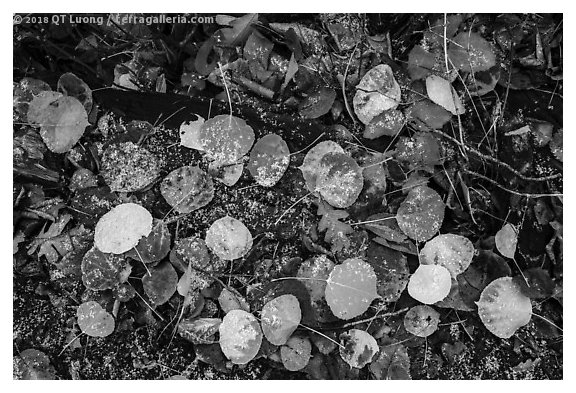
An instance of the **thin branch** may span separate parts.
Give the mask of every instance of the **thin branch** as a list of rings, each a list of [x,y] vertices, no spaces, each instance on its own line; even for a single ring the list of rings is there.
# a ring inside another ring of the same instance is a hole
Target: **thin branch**
[[[537,194],[539,193],[525,193],[511,190],[503,186],[496,181],[478,173],[464,169],[462,171],[470,175],[478,177],[491,183],[495,185],[503,190],[515,195],[531,198],[552,197],[559,197],[564,195],[561,193]]]

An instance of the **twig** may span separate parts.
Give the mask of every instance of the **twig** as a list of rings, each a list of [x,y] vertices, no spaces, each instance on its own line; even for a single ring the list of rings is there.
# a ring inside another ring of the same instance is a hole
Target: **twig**
[[[367,322],[370,322],[376,319],[395,316],[405,312],[410,308],[404,308],[402,309],[394,312],[382,314],[378,314],[372,317],[365,319],[348,323],[343,325],[342,328],[346,328]]]
[[[347,97],[345,88],[346,80],[348,72],[350,65],[358,46],[358,44],[357,43],[351,55],[346,67],[343,77],[341,85],[342,89],[342,93],[346,109],[355,126],[356,126],[357,122],[355,117],[353,115],[349,105]]]
[[[480,174],[463,168],[462,171],[470,175],[478,177],[491,183],[497,186],[503,190],[515,195],[531,198],[552,197],[556,197],[563,196],[563,193],[536,194],[538,193],[525,193],[511,190],[503,186],[496,181],[491,179],[490,178]]]
[[[540,177],[532,177],[526,176],[522,174],[508,164],[493,157],[484,154],[473,148],[466,145],[462,146],[461,142],[455,138],[441,131],[433,129],[428,130],[445,138],[450,140],[455,143],[462,148],[479,157],[487,161],[489,161],[505,168],[521,179],[527,181],[544,181],[551,180],[562,177],[562,173]]]

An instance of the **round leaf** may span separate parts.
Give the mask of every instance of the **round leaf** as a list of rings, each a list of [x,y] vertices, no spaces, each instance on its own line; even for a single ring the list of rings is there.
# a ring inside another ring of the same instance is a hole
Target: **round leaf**
[[[152,230],[152,223],[153,219],[150,213],[146,209],[139,205],[132,203],[126,203],[117,206],[102,216],[96,225],[94,239],[95,246],[101,251],[105,253],[121,254],[136,246],[142,237],[149,235]]]
[[[87,113],[82,103],[73,97],[63,96],[59,93],[48,91],[43,91],[38,94],[30,103],[27,116],[28,120],[41,126],[40,134],[48,149],[55,153],[64,153],[70,150],[78,141],[82,136],[87,126],[89,125]]]
[[[234,164],[222,164],[216,161],[210,161],[208,168],[208,172],[213,179],[218,181],[230,187],[236,184],[242,175],[244,167],[244,164],[241,162]]]
[[[77,310],[77,318],[78,324],[83,333],[93,337],[105,337],[111,334],[114,330],[115,325],[114,322],[114,318],[95,301],[88,301],[80,305]]]
[[[286,142],[279,136],[275,134],[269,134],[258,140],[250,153],[250,161],[247,168],[255,179],[257,183],[265,187],[271,187],[279,181],[288,167],[290,160],[290,153]]]
[[[356,87],[357,90],[353,100],[354,111],[362,123],[366,125],[370,123],[374,117],[389,109],[394,109],[399,105],[401,97],[401,92],[399,84],[395,80],[391,67],[386,64],[381,64],[376,66],[367,72]]]
[[[81,263],[82,281],[87,288],[98,291],[113,288],[122,282],[122,272],[126,266],[124,257],[112,254],[105,254],[97,248],[93,246],[84,256]]]
[[[378,344],[373,336],[362,330],[356,329],[352,329],[347,332],[345,332],[340,335],[340,339],[342,346],[339,347],[340,354],[343,360],[351,366],[360,369],[370,363],[379,350]]]
[[[364,138],[371,139],[375,139],[381,136],[385,135],[393,137],[399,133],[405,124],[405,117],[401,111],[394,109],[389,109],[374,117],[366,126],[363,135]]]
[[[101,174],[105,181],[112,191],[123,192],[134,192],[142,189],[150,184],[159,176],[161,168],[161,161],[153,154],[146,149],[132,142],[124,142],[111,145],[104,151],[101,162]]]
[[[174,246],[170,253],[170,261],[178,271],[183,272],[187,270],[188,265],[203,270],[209,270],[211,259],[204,240],[194,237],[189,237],[187,238],[182,238],[175,242]]]
[[[49,357],[41,351],[34,349],[27,349],[14,356],[13,361],[13,371],[14,379],[25,380],[56,380],[56,372],[50,361]]]
[[[202,151],[203,149],[202,142],[200,138],[200,129],[205,121],[205,119],[198,115],[195,116],[199,117],[195,121],[183,122],[180,126],[179,130],[181,140],[179,145],[189,148]]]
[[[167,225],[162,221],[154,218],[152,231],[148,236],[141,238],[137,245],[126,253],[126,256],[139,261],[148,264],[160,261],[167,255],[170,250],[171,240],[171,235]]]
[[[241,158],[248,153],[254,142],[255,137],[253,129],[242,119],[231,115],[219,115],[204,122],[200,128],[200,138],[203,148],[212,160],[224,164],[231,164],[235,163]]]
[[[505,257],[513,259],[515,254],[518,240],[518,234],[516,229],[514,225],[507,223],[496,233],[495,240],[496,247],[501,254]]]
[[[427,242],[420,252],[420,264],[429,265],[435,264],[443,266],[448,269],[453,278],[465,271],[470,264],[474,256],[475,250],[471,241],[465,237],[453,234],[442,234]]]
[[[410,333],[419,337],[427,337],[434,333],[437,330],[439,321],[440,315],[436,310],[429,306],[425,305],[420,305],[411,308],[406,314],[404,318],[404,328]]]
[[[373,300],[378,297],[376,290],[376,275],[373,269],[369,264],[358,258],[352,258],[346,260],[340,265],[335,266],[328,279],[325,291],[325,298],[331,310],[335,316],[341,319],[351,319],[364,313],[368,308]]]
[[[298,299],[293,295],[287,294],[278,297],[266,303],[262,309],[261,320],[262,329],[265,336],[269,342],[275,345],[282,345],[286,343],[288,339],[297,328],[301,320],[302,315]]]
[[[243,257],[251,248],[253,244],[252,236],[250,232],[242,222],[229,216],[226,216],[217,220],[211,225],[206,234],[206,244],[211,251],[224,260],[233,260]]]
[[[174,210],[180,213],[188,213],[206,206],[214,198],[214,189],[213,182],[210,176],[198,167],[194,166],[183,166],[171,172],[165,177],[160,186],[160,191],[163,197]]]
[[[397,212],[396,219],[401,230],[409,237],[417,241],[425,241],[431,238],[437,233],[441,226],[444,218],[444,211],[445,205],[437,192],[426,186],[419,186],[410,190],[406,198],[401,204]]]
[[[307,260],[300,265],[296,276],[304,279],[300,281],[306,288],[310,295],[310,300],[315,319],[320,322],[331,322],[335,320],[326,301],[325,297],[326,281],[334,267],[334,263],[324,255],[321,255]]]
[[[317,188],[324,200],[334,207],[340,208],[344,208],[348,207],[354,203],[360,194],[363,188],[364,182],[361,169],[354,159],[343,153],[326,153],[320,161],[320,171],[317,180]]]
[[[453,114],[456,115],[465,113],[465,109],[457,93],[449,81],[436,75],[431,75],[426,78],[426,87],[428,96],[431,101],[439,105]]]
[[[503,277],[493,281],[484,288],[477,304],[480,318],[488,330],[500,338],[509,338],[521,327],[527,324],[530,320],[532,313],[532,306],[529,298],[522,293],[521,286],[510,277]]]
[[[157,306],[166,303],[172,296],[175,293],[178,282],[178,277],[176,272],[170,263],[164,262],[155,267],[149,268],[149,272],[143,276],[142,281],[144,291],[152,303]]]
[[[332,141],[323,141],[310,149],[306,155],[301,166],[300,169],[306,182],[307,189],[311,192],[316,192],[316,183],[322,157],[326,154],[331,152],[340,153],[344,153],[344,151],[340,145]]]
[[[322,86],[309,94],[299,107],[299,111],[301,116],[308,119],[315,119],[329,112],[333,104],[336,97],[336,91],[330,87]]]
[[[485,71],[493,67],[496,63],[496,57],[488,42],[477,33],[471,32],[462,32],[451,40],[448,49],[448,56],[455,67],[462,71],[475,73],[481,71]]]
[[[282,362],[285,368],[290,371],[298,371],[303,369],[308,363],[311,357],[312,346],[308,338],[293,336],[286,343],[280,347],[280,354]]]
[[[407,288],[411,297],[425,304],[432,304],[442,300],[448,296],[451,288],[451,276],[449,271],[445,267],[438,265],[420,265],[410,278]]]
[[[255,357],[259,350],[262,342],[262,332],[256,318],[251,314],[242,310],[232,310],[224,317],[222,322],[219,327],[220,338],[219,343],[222,350],[226,357],[231,360],[233,364],[246,364]]]

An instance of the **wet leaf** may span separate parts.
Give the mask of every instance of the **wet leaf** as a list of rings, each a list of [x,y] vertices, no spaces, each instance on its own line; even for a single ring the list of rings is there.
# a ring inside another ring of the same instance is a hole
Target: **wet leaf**
[[[77,309],[77,318],[78,324],[82,332],[92,337],[105,337],[111,334],[114,330],[115,325],[114,318],[95,301],[89,301],[81,304]]]
[[[377,277],[377,293],[381,296],[383,301],[388,302],[393,302],[398,300],[403,292],[406,288],[410,275],[406,258],[401,252],[385,247],[379,245],[375,243],[371,243],[367,250],[367,261],[373,268]]]
[[[223,312],[226,313],[236,309],[245,311],[250,312],[250,307],[246,300],[237,291],[232,288],[231,289],[223,288],[218,298],[218,302]]]
[[[294,295],[286,294],[278,297],[266,303],[262,309],[261,318],[262,331],[269,342],[275,345],[284,345],[292,334],[297,328],[301,320],[302,315],[298,299]]]
[[[452,118],[452,114],[448,111],[440,106],[427,99],[420,100],[411,105],[405,112],[406,118],[410,121],[423,122],[428,127],[435,129],[440,129]]]
[[[489,43],[480,34],[472,32],[462,32],[452,39],[448,47],[448,55],[453,65],[460,70],[475,73],[481,71],[485,71],[493,67],[496,63],[496,58]]]
[[[493,281],[484,288],[477,304],[480,318],[488,330],[500,338],[509,338],[521,327],[527,324],[530,320],[532,313],[532,308],[530,299],[523,294],[520,286],[510,277],[503,277]]]
[[[350,247],[350,240],[348,236],[354,232],[354,229],[349,224],[339,221],[348,217],[349,215],[346,211],[333,209],[329,205],[320,200],[317,214],[322,216],[318,224],[318,232],[325,232],[324,241],[332,245],[331,250],[334,253],[338,252],[346,248]]]
[[[255,357],[259,350],[262,342],[262,332],[256,318],[251,314],[242,310],[233,310],[226,314],[219,328],[220,337],[219,344],[225,356],[235,364],[246,364]]]
[[[56,380],[56,371],[52,365],[51,365],[49,357],[41,351],[34,349],[26,349],[13,357],[13,376],[15,380]]]
[[[134,192],[143,189],[154,181],[160,174],[162,164],[160,159],[146,149],[132,142],[123,142],[119,143],[111,144],[104,152],[102,156],[100,173],[112,191],[125,192]]]
[[[83,257],[81,266],[82,276],[82,280],[85,286],[89,289],[99,291],[113,288],[127,279],[122,273],[127,266],[126,260],[123,256],[112,254],[105,254],[97,248],[93,247]]]
[[[147,273],[143,276],[142,281],[144,291],[150,300],[152,304],[157,306],[166,303],[176,291],[178,282],[178,277],[176,272],[170,263],[164,262],[156,266],[148,268],[150,273]]]
[[[188,265],[196,268],[209,271],[210,269],[211,260],[208,249],[203,239],[192,237],[182,238],[176,241],[170,253],[170,261],[177,270],[182,273],[187,270]]]
[[[416,132],[412,137],[400,137],[396,147],[395,156],[398,161],[412,169],[422,169],[432,173],[434,172],[433,166],[442,164],[444,160],[440,143],[430,132]]]
[[[325,298],[333,313],[338,318],[347,320],[363,314],[369,307],[372,301],[378,297],[376,289],[377,278],[372,267],[369,264],[358,258],[346,259],[341,265],[336,265],[328,277],[325,293]]]
[[[336,93],[334,89],[324,86],[322,86],[309,93],[305,100],[299,105],[299,112],[302,117],[310,119],[315,119],[329,112],[333,104],[336,97]]]
[[[410,333],[419,337],[427,337],[434,333],[438,328],[440,314],[430,306],[424,305],[420,305],[411,308],[405,315],[404,320],[404,328]]]
[[[258,184],[265,187],[270,187],[276,184],[282,177],[288,167],[290,160],[290,152],[286,143],[281,137],[275,134],[268,134],[257,141],[250,153],[250,160],[247,167],[250,172]]]
[[[183,122],[180,126],[179,130],[180,136],[180,145],[194,150],[203,151],[203,146],[202,141],[200,135],[200,129],[206,120],[202,116],[196,115],[198,117],[196,121]]]
[[[363,137],[369,139],[375,139],[384,135],[394,137],[401,131],[406,122],[404,115],[401,111],[394,109],[388,109],[373,118],[366,126],[364,130]]]
[[[129,250],[137,245],[142,237],[148,236],[152,230],[152,216],[146,209],[139,205],[132,203],[126,203],[117,206],[103,216],[96,225],[94,239],[95,246],[101,251],[105,253],[121,254]]]
[[[445,267],[438,265],[420,265],[410,278],[407,288],[411,297],[425,304],[432,304],[442,300],[448,296],[451,288],[451,276],[449,271]]]
[[[428,241],[422,249],[419,256],[421,264],[427,265],[434,264],[441,265],[448,269],[453,278],[465,271],[470,264],[474,256],[475,250],[471,241],[463,236],[452,234],[442,234]]]
[[[213,177],[215,181],[216,180],[224,184],[229,187],[231,187],[236,184],[242,175],[244,167],[244,164],[241,162],[234,164],[221,164],[217,161],[213,161],[209,163],[208,170],[209,175]]]
[[[380,346],[378,355],[372,362],[369,368],[376,379],[383,380],[387,379],[392,380],[410,380],[410,359],[406,347],[401,344],[392,343],[390,344],[382,345]]]
[[[300,281],[306,288],[310,295],[310,300],[315,319],[322,323],[335,321],[335,319],[326,301],[325,294],[325,290],[330,273],[334,267],[334,263],[325,255],[320,255],[303,262],[300,266],[296,276],[304,279]]]
[[[92,92],[90,88],[82,79],[78,78],[75,74],[68,72],[69,73],[62,74],[57,83],[57,90],[67,96],[73,97],[77,99],[81,102],[85,109],[88,114],[90,113],[93,105]]]
[[[339,348],[340,355],[344,361],[352,367],[360,369],[370,363],[379,350],[378,344],[372,335],[362,330],[356,329],[352,329],[347,332],[342,333],[340,336],[340,341],[342,345]]]
[[[231,115],[218,115],[206,121],[200,128],[200,138],[204,150],[208,155],[211,160],[216,161],[222,164],[236,164],[242,157],[248,153],[254,142],[255,137],[253,129],[242,119]]]
[[[126,256],[144,263],[149,264],[157,262],[163,259],[167,256],[170,251],[171,239],[171,235],[167,225],[162,221],[154,218],[152,230],[149,235],[141,238],[137,245],[126,253]]]
[[[280,354],[282,362],[285,368],[290,371],[298,371],[303,369],[308,363],[311,357],[312,346],[308,338],[304,337],[292,336],[285,344],[280,347]]]
[[[401,230],[412,239],[420,242],[425,241],[433,237],[437,233],[441,226],[444,219],[444,211],[445,207],[444,203],[436,191],[426,186],[419,186],[410,190],[406,198],[401,204],[397,212],[396,219]]]
[[[462,114],[465,113],[465,109],[457,93],[449,81],[440,77],[435,75],[431,75],[426,78],[426,87],[428,96],[431,101],[439,105],[454,115]]]
[[[252,247],[253,241],[251,233],[242,222],[229,216],[226,216],[217,220],[211,225],[206,234],[206,246],[219,257],[225,260],[232,260],[240,258],[247,254]]]
[[[160,186],[160,191],[163,197],[174,210],[180,213],[189,213],[205,206],[210,203],[214,196],[214,187],[211,177],[197,166],[183,166],[173,171],[165,177]]]
[[[339,208],[345,208],[351,206],[356,200],[362,191],[364,183],[361,169],[354,159],[343,153],[327,153],[320,159],[320,169],[317,180],[317,189],[324,200],[334,207]]]
[[[302,171],[307,187],[310,192],[315,192],[317,179],[320,168],[320,163],[323,156],[330,152],[339,153],[344,153],[344,151],[340,145],[332,141],[324,141],[319,143],[310,149],[304,158],[302,166],[298,168]]]
[[[518,233],[516,228],[513,224],[507,223],[498,231],[495,237],[495,241],[496,247],[500,253],[505,257],[513,259],[515,254],[518,241]]]
[[[372,119],[384,111],[395,108],[399,105],[401,97],[401,92],[399,84],[395,80],[391,67],[385,64],[381,64],[376,66],[367,72],[356,87],[356,93],[353,100],[354,111],[362,123],[366,125],[370,123]]]
[[[48,91],[42,91],[30,102],[28,110],[27,118],[30,123],[41,126],[40,134],[44,142],[50,151],[57,153],[64,153],[72,149],[72,148],[82,136],[87,126],[89,125],[87,112],[82,104],[76,98],[65,96],[59,93]]]
[[[196,345],[203,344],[212,344],[216,342],[215,335],[218,331],[222,321],[220,318],[201,318],[192,320],[188,319],[181,320],[178,326],[178,333],[185,339]]]

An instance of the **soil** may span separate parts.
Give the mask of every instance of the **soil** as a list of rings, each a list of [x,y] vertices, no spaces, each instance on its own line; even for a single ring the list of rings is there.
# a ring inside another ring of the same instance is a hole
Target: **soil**
[[[129,281],[139,295],[116,306],[112,291],[88,291],[81,282],[80,259],[91,246],[92,229],[100,216],[117,204],[134,200],[149,210],[154,218],[165,218],[173,240],[193,236],[203,237],[212,222],[228,214],[242,221],[251,232],[255,243],[245,258],[228,263],[218,278],[244,295],[255,311],[269,294],[266,288],[274,278],[295,276],[302,261],[324,252],[338,264],[350,256],[366,257],[374,234],[358,227],[349,246],[334,252],[318,231],[318,199],[309,192],[299,169],[308,146],[322,140],[334,140],[347,149],[358,162],[367,158],[370,148],[382,153],[396,138],[362,139],[362,127],[351,121],[343,106],[316,119],[302,119],[296,106],[282,105],[236,86],[232,112],[253,127],[257,139],[274,131],[284,139],[292,153],[289,166],[279,183],[270,188],[258,186],[246,169],[234,187],[214,181],[214,198],[207,207],[178,216],[160,194],[160,181],[173,170],[192,163],[207,171],[207,161],[196,151],[180,146],[179,126],[182,122],[229,113],[228,103],[213,99],[224,90],[213,84],[187,95],[179,81],[190,55],[178,46],[183,39],[196,52],[213,31],[155,26],[153,37],[174,51],[175,59],[162,66],[171,89],[167,93],[144,87],[137,91],[110,89],[118,59],[97,60],[102,53],[78,52],[76,39],[101,32],[120,48],[138,47],[134,29],[124,47],[111,32],[89,24],[37,25],[23,23],[14,27],[14,83],[26,76],[43,80],[56,89],[56,81],[64,72],[73,72],[92,88],[95,106],[89,129],[74,150],[64,155],[45,151],[41,160],[14,158],[14,236],[26,239],[15,244],[13,284],[13,356],[31,347],[47,354],[57,379],[167,379],[178,375],[191,379],[373,379],[368,369],[354,370],[344,363],[336,350],[329,355],[318,355],[319,362],[299,372],[287,372],[270,342],[263,345],[257,358],[246,365],[231,365],[216,344],[194,344],[172,331],[182,303],[178,294],[152,312],[142,297],[141,277],[147,272],[141,263],[133,263]],[[562,306],[562,201],[558,197],[534,198],[517,194],[562,193],[562,178],[536,183],[525,182],[497,164],[481,173],[499,181],[504,188],[466,176],[476,214],[474,219],[464,206],[448,209],[440,233],[459,233],[470,238],[478,249],[494,250],[494,235],[506,220],[519,226],[517,261],[506,263],[508,274],[516,276],[529,269],[543,268],[542,293],[532,299],[534,311],[548,321],[534,317],[510,339],[500,339],[487,330],[475,312],[440,307],[440,329],[426,339],[407,334],[402,325],[403,314],[357,326],[381,338],[392,338],[408,348],[411,379],[563,379]],[[162,164],[160,174],[149,186],[131,194],[110,192],[101,176],[97,180],[99,189],[80,198],[81,192],[70,188],[70,180],[78,166],[98,172],[103,149],[120,140],[136,143],[157,157]],[[328,35],[326,21],[348,28],[362,22],[364,38],[388,34],[398,68],[407,61],[409,50],[421,40],[423,32],[438,15],[369,15],[360,20],[351,15],[261,15],[263,21],[297,23]],[[508,98],[499,128],[511,132],[534,120],[562,130],[562,79],[551,79],[544,68],[527,68],[527,88],[511,89],[498,85],[495,96]],[[510,144],[500,135],[493,137],[501,150],[496,156],[522,174],[540,176],[562,173],[562,161],[547,148],[521,136]],[[63,213],[72,215],[66,230],[83,225],[89,232],[73,246],[73,256],[53,262],[37,252],[27,252],[28,245],[51,224],[50,213],[59,218]],[[359,222],[376,213],[394,214],[405,197],[397,173],[403,168],[388,165],[384,203],[368,191],[368,183],[355,204],[349,208],[347,222]],[[110,312],[117,310],[115,333],[102,339],[81,334],[75,317],[78,304],[94,299]],[[466,197],[462,191],[450,192],[448,172],[460,166],[479,172],[487,162],[472,156],[468,162],[461,157],[445,164],[446,176],[434,174],[434,187],[453,207]],[[201,300],[185,314],[189,317],[223,317],[217,299],[222,286],[217,282],[202,292]],[[562,15],[515,16],[529,42],[536,27],[561,30]],[[484,135],[482,122],[489,125],[493,119],[462,115],[468,145],[480,147]],[[419,304],[405,292],[397,300],[383,306],[386,312],[392,312]],[[465,15],[496,32],[500,22],[496,17]],[[62,206],[36,214],[32,204],[53,198]],[[327,334],[342,332],[343,321],[314,325]],[[326,51],[335,55],[346,42],[330,40]],[[15,116],[15,136],[32,129]],[[155,126],[145,131],[130,124],[131,120],[146,121]],[[410,273],[419,265],[416,256],[405,253]],[[304,100],[301,90],[286,92],[284,99]],[[105,113],[108,120],[107,136],[96,124]],[[494,112],[497,100],[489,96],[481,103]],[[520,46],[525,60],[533,49]],[[296,334],[307,335],[311,332],[300,327]],[[375,314],[376,305],[366,312],[368,317]],[[452,142],[440,139],[444,148]],[[282,51],[293,47],[283,42]]]

